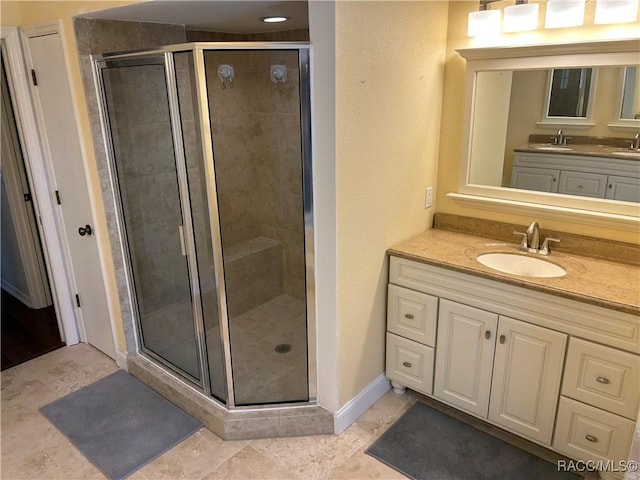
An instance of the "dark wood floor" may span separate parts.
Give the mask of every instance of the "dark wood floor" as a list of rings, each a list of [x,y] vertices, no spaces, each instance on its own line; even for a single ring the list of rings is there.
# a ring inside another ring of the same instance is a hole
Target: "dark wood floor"
[[[40,309],[31,309],[2,289],[1,298],[1,370],[7,369],[31,359],[52,351],[65,345],[61,340],[53,306]]]

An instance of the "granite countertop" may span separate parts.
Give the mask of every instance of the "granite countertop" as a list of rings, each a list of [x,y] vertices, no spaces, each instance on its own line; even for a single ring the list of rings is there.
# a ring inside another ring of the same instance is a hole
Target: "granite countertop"
[[[518,244],[503,242],[467,234],[435,229],[431,229],[419,235],[388,249],[387,253],[391,255],[526,288],[636,315],[640,314],[640,267],[636,266],[561,252],[553,252],[548,256],[541,257],[564,268],[567,272],[566,276],[554,278],[542,278],[518,276],[497,271],[483,265],[475,259],[481,253],[499,252],[529,255],[518,250]]]
[[[614,159],[635,160],[640,162],[640,150],[631,150],[627,148],[622,148],[609,145],[587,144],[569,144],[565,146],[559,146],[550,144],[538,143],[529,143],[524,145],[514,148],[514,152],[522,152],[542,154],[564,155],[602,157]]]

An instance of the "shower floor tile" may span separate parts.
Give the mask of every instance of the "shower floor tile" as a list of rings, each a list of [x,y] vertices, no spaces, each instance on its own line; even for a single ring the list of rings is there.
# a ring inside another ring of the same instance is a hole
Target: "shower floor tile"
[[[308,396],[306,311],[304,302],[287,295],[281,295],[241,315],[230,319],[231,354],[234,377],[235,400],[237,405],[301,401],[306,401]],[[290,350],[280,354],[275,349],[279,346],[289,346]]]

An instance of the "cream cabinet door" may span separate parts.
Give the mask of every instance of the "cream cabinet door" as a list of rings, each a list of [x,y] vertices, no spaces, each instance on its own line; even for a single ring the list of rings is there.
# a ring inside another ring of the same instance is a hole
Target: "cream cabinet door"
[[[558,400],[567,335],[551,330],[509,318],[500,316],[497,338],[490,402],[489,419],[499,425],[539,442],[550,445],[553,431],[557,400]]]
[[[450,404],[482,417],[487,418],[495,341],[495,334],[499,315],[472,307],[441,299],[438,320],[434,396]]]

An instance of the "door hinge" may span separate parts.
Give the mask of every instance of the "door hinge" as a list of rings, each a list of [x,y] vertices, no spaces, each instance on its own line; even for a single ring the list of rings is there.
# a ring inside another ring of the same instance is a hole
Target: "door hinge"
[[[24,196],[24,200],[27,201],[31,201],[32,199],[32,197],[30,193],[25,193]]]
[[[55,193],[56,201],[59,206],[61,203],[60,195],[58,190],[56,190]]]
[[[31,69],[31,73],[32,81],[33,85],[36,86],[38,85],[36,73],[34,69]]]
[[[80,299],[78,294],[75,294],[75,298],[77,307],[80,308],[81,306]]]

